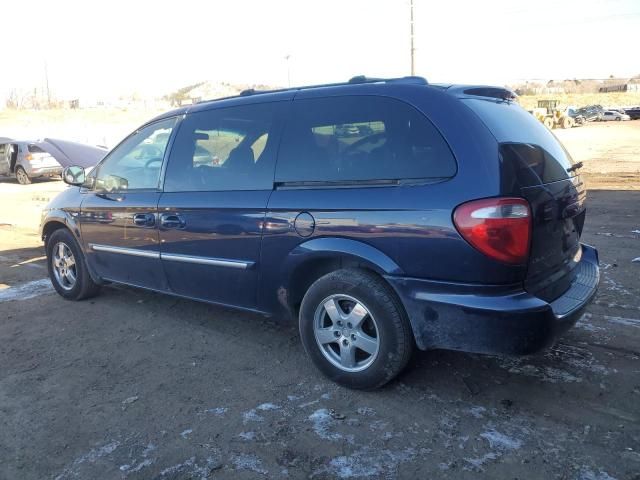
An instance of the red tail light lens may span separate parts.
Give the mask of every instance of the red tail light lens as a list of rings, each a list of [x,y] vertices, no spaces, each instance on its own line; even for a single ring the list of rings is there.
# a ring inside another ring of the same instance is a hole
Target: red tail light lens
[[[531,230],[531,211],[527,201],[520,198],[490,198],[465,203],[457,207],[454,212],[453,218],[455,226],[464,239],[481,252],[490,257],[499,261],[511,264],[522,264],[526,262],[529,254]]]

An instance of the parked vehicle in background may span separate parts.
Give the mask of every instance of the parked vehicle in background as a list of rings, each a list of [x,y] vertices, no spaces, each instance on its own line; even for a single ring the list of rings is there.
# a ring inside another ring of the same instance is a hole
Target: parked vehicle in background
[[[629,116],[631,120],[635,120],[640,119],[640,106],[638,107],[629,108],[625,109],[625,113]]]
[[[39,141],[20,141],[5,138],[0,141],[0,175],[13,176],[23,185],[30,184],[32,180],[36,178],[61,176],[64,167],[74,164],[78,164],[88,169],[96,164],[104,157],[108,150],[102,147],[97,147],[61,140],[47,138]]]
[[[9,142],[0,144],[0,174],[7,176],[15,176],[19,183],[23,185],[30,184],[33,178],[61,176],[63,168],[57,160],[50,154],[33,142],[21,141],[11,141]]]
[[[586,214],[586,190],[579,174],[581,163],[575,163],[553,134],[515,102],[515,94],[501,87],[430,85],[420,77],[383,80],[357,77],[346,83],[261,92],[184,107],[159,116],[132,133],[86,176],[82,167],[66,167],[63,179],[72,186],[49,203],[43,214],[42,230],[50,279],[57,292],[69,301],[96,295],[104,282],[115,282],[271,315],[290,314],[297,319],[302,344],[313,362],[329,379],[352,388],[371,389],[383,385],[404,369],[414,349],[441,348],[483,353],[530,354],[546,347],[575,323],[597,290],[599,272],[597,250],[580,242]],[[365,124],[368,128],[343,136],[343,126]],[[139,158],[141,146],[154,145],[152,157]],[[204,148],[217,163],[203,161]]]
[[[584,116],[579,113],[577,107],[571,106],[573,107],[568,107],[566,110],[566,114],[574,120],[574,126],[581,126],[585,124],[587,120]]]
[[[576,110],[576,114],[583,116],[587,122],[597,121],[601,118],[603,111],[602,109],[595,106],[586,106]]]
[[[631,119],[629,115],[621,113],[617,111],[613,111],[607,110],[609,111],[604,111],[604,112],[600,120],[603,121],[627,121]]]

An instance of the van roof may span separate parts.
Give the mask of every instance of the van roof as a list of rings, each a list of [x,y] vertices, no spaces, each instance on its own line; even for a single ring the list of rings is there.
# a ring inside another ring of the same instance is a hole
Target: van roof
[[[348,91],[363,85],[416,86],[426,86],[435,88],[457,97],[487,97],[508,101],[517,98],[516,94],[510,90],[502,87],[479,85],[429,84],[424,77],[412,76],[385,78],[368,77],[362,75],[353,77],[345,82],[309,85],[270,90],[260,90],[250,89],[244,90],[237,95],[209,100],[171,110],[152,119],[149,123],[162,119],[194,112],[207,110],[216,105],[225,104],[229,106],[240,105],[246,103],[256,103],[248,100],[258,98],[262,101],[290,100],[299,92],[320,89],[328,89],[335,93],[339,91]]]

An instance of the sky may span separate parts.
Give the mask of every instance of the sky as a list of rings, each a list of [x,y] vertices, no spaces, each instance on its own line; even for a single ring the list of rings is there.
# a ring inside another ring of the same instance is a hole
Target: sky
[[[107,97],[137,93],[142,96],[157,96],[200,81],[226,81],[234,83],[282,86],[344,81],[355,75],[394,77],[410,74],[409,0],[236,0],[74,1],[4,0],[0,47],[6,62],[0,70],[0,99],[14,88],[21,90],[44,89],[47,69],[50,92],[56,98]],[[640,74],[640,55],[633,51],[640,43],[640,0],[446,0],[414,0],[415,48],[416,73],[433,82],[505,84],[524,79],[606,78],[612,75],[623,77]]]

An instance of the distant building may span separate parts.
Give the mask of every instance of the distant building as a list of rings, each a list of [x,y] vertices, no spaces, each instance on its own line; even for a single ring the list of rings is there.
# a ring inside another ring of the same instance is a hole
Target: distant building
[[[615,83],[612,81],[606,85],[601,86],[599,89],[599,93],[622,92],[640,92],[640,79],[631,79],[627,81],[616,81]]]

